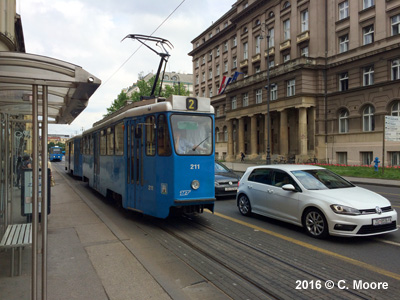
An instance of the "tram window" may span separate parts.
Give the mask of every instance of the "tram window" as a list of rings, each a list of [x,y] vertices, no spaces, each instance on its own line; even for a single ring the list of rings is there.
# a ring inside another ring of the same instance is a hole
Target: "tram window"
[[[107,151],[106,153],[107,146],[106,148],[107,144],[107,139],[106,130],[102,130],[101,132],[100,143],[100,155],[106,155]]]
[[[123,123],[120,123],[115,126],[115,155],[123,155],[124,153],[124,148],[123,144],[124,138],[124,127]]]
[[[107,129],[107,155],[114,155],[114,127],[111,127]]]
[[[146,119],[145,123],[146,141],[146,155],[150,156],[154,156],[155,154],[155,117],[153,116],[148,116]]]
[[[89,140],[90,140],[89,143],[89,154],[91,155],[95,154],[93,152],[93,135],[90,135]]]
[[[160,115],[158,118],[157,135],[158,133],[157,141],[158,145],[158,155],[163,156],[167,156],[171,155],[172,151],[171,145],[168,128],[167,119],[165,115]]]
[[[212,118],[208,116],[182,115],[183,114],[173,114],[171,117],[171,123],[173,134],[175,150],[178,155],[208,155],[212,154],[213,148],[213,139]]]

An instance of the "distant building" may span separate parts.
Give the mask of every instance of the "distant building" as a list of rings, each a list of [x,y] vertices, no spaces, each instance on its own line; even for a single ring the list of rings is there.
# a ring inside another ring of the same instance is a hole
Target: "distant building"
[[[400,0],[375,1],[371,0],[292,0],[288,1],[238,0],[226,13],[192,41],[193,78],[195,95],[210,97],[216,112],[216,156],[228,160],[239,159],[242,151],[251,159],[265,159],[269,137],[272,157],[282,156],[295,158],[296,162],[303,162],[315,156],[321,162],[348,164],[370,164],[376,156],[381,160],[384,153],[385,165],[400,165],[400,142],[386,142],[385,154],[382,150],[385,116],[400,116]],[[235,73],[240,75],[236,81],[229,84],[223,94],[217,93],[225,78],[232,77]],[[270,98],[270,132],[267,132],[268,125],[267,94]],[[268,68],[270,72],[270,87],[267,91]]]
[[[48,143],[53,142],[55,144],[60,143],[64,143],[65,145],[66,140],[67,140],[71,137],[68,135],[50,134],[48,134]]]
[[[193,95],[193,74],[187,74],[172,72],[165,72],[163,80],[163,88],[167,85],[171,86],[178,85],[182,87],[183,87],[190,92],[190,95]],[[139,88],[138,88],[136,83],[130,87],[124,90],[127,93],[128,97],[135,91],[139,91]],[[139,80],[144,80],[147,82],[153,77],[157,74],[149,73],[141,79]]]

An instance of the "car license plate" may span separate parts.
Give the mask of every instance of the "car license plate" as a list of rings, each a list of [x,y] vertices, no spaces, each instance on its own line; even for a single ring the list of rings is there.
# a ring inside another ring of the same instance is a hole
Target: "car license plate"
[[[226,186],[225,191],[236,191],[237,189],[237,187],[227,187]]]
[[[375,226],[384,225],[386,224],[390,224],[392,221],[391,217],[388,217],[384,218],[372,219],[374,227]]]

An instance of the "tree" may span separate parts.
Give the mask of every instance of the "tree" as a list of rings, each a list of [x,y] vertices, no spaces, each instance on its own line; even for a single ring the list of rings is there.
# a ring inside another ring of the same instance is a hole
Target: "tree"
[[[127,100],[132,100],[133,102],[140,101],[141,96],[150,96],[155,79],[155,76],[154,76],[146,82],[143,78],[140,73],[138,77],[143,79],[137,81],[136,86],[140,91],[134,91],[129,99],[126,93],[122,91],[107,110],[107,114],[105,116],[109,115],[126,105]],[[175,84],[173,86],[167,85],[163,85],[163,89],[160,96],[161,97],[169,98],[172,95],[180,95],[189,96],[190,92],[186,89],[185,85]],[[156,85],[154,94],[158,95],[160,88],[161,81],[159,80]]]
[[[120,91],[122,92],[118,95],[117,100],[116,98],[108,109],[107,107],[107,114],[104,116],[107,116],[118,110],[124,106],[125,106],[128,99],[129,99],[127,95],[124,91]]]

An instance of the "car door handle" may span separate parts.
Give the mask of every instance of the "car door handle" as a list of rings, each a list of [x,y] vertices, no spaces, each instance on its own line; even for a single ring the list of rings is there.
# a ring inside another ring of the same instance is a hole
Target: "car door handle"
[[[274,193],[273,192],[273,190],[269,189],[266,191],[270,194]]]
[[[252,185],[248,185],[248,188],[251,189],[253,188]]]

